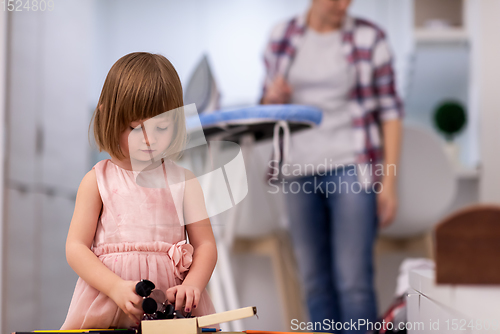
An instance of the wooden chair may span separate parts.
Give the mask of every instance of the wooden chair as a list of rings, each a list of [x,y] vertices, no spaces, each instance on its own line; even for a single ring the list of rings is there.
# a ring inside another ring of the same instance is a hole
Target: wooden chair
[[[475,205],[459,211],[449,216],[435,227],[436,283],[459,284],[500,284],[500,269],[498,265],[498,259],[500,259],[500,205]]]

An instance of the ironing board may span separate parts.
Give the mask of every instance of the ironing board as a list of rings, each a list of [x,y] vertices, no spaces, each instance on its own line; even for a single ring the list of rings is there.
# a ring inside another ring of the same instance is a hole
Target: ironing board
[[[200,115],[200,121],[207,139],[216,136],[220,137],[221,134],[226,133],[223,137],[226,140],[239,142],[241,137],[246,134],[252,134],[256,141],[267,139],[273,137],[275,125],[281,122],[286,122],[291,132],[309,128],[319,125],[322,119],[322,111],[314,107],[299,105],[292,105],[262,105],[231,110],[219,111]]]
[[[200,113],[199,119],[207,140],[220,140],[236,142],[240,144],[242,153],[244,158],[250,156],[254,141],[268,140],[272,139],[274,143],[274,161],[286,161],[289,144],[290,133],[318,126],[322,119],[322,111],[315,107],[287,104],[289,105],[261,105],[236,109],[219,111],[208,113]],[[224,235],[216,234],[218,253],[218,262],[210,281],[210,287],[214,304],[219,311],[241,308],[238,301],[229,254],[232,243],[237,214],[237,208],[232,208],[231,217],[226,224]],[[236,331],[243,330],[244,326],[240,321],[234,321],[231,328],[223,329]],[[281,154],[280,143],[280,129],[283,129],[283,154]],[[186,119],[187,127],[191,126],[190,119]]]

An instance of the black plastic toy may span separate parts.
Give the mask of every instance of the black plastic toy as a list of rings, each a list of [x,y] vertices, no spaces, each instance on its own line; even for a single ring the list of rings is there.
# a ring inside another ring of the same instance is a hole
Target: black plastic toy
[[[163,291],[156,289],[154,283],[144,279],[137,283],[135,288],[136,292],[139,296],[143,297],[142,308],[144,312],[143,320],[168,319],[191,318],[191,312],[184,315],[181,310],[174,310],[174,305],[170,304],[166,299],[165,293]]]

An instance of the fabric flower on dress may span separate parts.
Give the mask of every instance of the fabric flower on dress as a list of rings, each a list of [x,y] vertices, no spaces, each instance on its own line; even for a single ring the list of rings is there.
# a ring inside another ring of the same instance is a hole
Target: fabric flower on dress
[[[168,255],[173,262],[174,272],[175,276],[181,280],[183,280],[192,262],[194,249],[192,245],[186,243],[185,239],[174,244],[170,247],[168,251]]]

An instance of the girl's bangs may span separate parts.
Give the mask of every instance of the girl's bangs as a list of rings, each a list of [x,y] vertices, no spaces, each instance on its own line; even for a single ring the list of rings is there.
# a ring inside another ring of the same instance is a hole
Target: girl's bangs
[[[126,102],[131,109],[127,114],[131,117],[128,122],[147,119],[154,117],[167,111],[170,109],[169,102],[174,98],[169,95],[164,83],[161,78],[147,78],[150,79],[135,85],[131,95],[129,93],[130,101]]]

